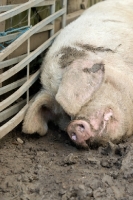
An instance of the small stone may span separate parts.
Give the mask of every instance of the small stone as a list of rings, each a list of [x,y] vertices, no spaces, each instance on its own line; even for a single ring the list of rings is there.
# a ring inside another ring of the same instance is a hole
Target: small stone
[[[100,181],[97,179],[95,179],[91,181],[90,187],[94,190],[97,190],[95,189],[99,188],[103,186],[103,184],[101,180]]]
[[[38,169],[42,168],[42,165],[39,165],[38,163],[37,167]]]
[[[112,189],[116,199],[118,199],[122,196],[122,192],[121,191],[118,187],[114,186],[111,186]]]
[[[111,173],[110,174],[112,178],[113,176],[113,179],[117,179],[119,174],[119,173],[115,171]]]
[[[102,180],[103,183],[106,183],[110,186],[114,184],[112,179],[111,176],[107,175],[104,175],[103,179]]]
[[[76,163],[77,161],[77,156],[74,156],[73,153],[70,153],[66,158],[65,156],[63,163],[64,161],[64,166],[65,164],[68,165],[72,165]]]
[[[93,192],[91,188],[89,188],[91,187],[87,188],[87,197],[92,197],[93,196]]]
[[[21,138],[17,138],[17,142],[20,142],[18,143],[23,144],[24,143],[22,139]]]
[[[62,188],[65,189],[67,188],[65,183],[62,183]]]
[[[84,185],[80,184],[78,187],[80,188],[78,189],[84,190],[85,190],[85,189]]]
[[[100,163],[97,159],[93,158],[88,158],[85,162],[92,165],[97,165],[97,167]]]
[[[20,174],[17,178],[17,181],[20,181],[22,177],[21,176]]]
[[[102,165],[100,166],[107,168],[111,168],[112,166],[111,162],[110,162],[107,160],[102,160],[100,164]]]
[[[94,191],[93,194],[94,198],[97,199],[102,197],[102,198],[106,196],[105,190],[99,187],[99,188]]]
[[[59,193],[60,196],[61,194],[61,196],[65,194],[67,192],[63,189],[61,189]]]

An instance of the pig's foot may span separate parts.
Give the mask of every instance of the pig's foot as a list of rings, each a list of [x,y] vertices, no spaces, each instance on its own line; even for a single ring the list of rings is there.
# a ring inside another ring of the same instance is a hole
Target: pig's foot
[[[28,134],[32,134],[37,133],[42,136],[46,134],[48,130],[48,125],[47,125],[49,117],[49,113],[47,109],[46,107],[46,109],[41,107],[35,114],[33,112],[31,116],[31,109],[29,109],[25,117],[23,125],[23,132],[27,133]]]
[[[46,134],[48,130],[48,128],[47,124],[50,119],[52,119],[53,116],[50,108],[51,108],[53,104],[53,100],[51,96],[44,91],[43,91],[39,93],[35,99],[29,107],[24,119],[23,126],[23,132],[26,133],[30,134],[37,133],[41,135],[42,136]]]

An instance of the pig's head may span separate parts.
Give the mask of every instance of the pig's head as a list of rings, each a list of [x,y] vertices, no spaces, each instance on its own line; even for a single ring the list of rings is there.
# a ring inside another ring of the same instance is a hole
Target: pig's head
[[[91,61],[87,59],[81,59],[74,61],[71,65],[66,67],[64,71],[63,77],[59,87],[59,89],[56,95],[56,99],[57,101],[70,116],[74,116],[78,113],[82,106],[86,104],[90,99],[91,101],[92,96],[99,88],[104,78],[104,65],[99,59],[96,63],[96,61]]]
[[[77,115],[74,120],[71,121],[67,128],[67,132],[72,141],[76,144],[81,146],[86,147],[88,146],[86,142],[86,141],[91,143],[93,142],[104,143],[108,141],[109,141],[109,133],[110,131],[115,132],[115,128],[117,128],[117,124],[116,120],[113,119],[113,110],[109,108],[110,109],[105,108],[105,109],[100,108],[96,110],[95,107],[93,110],[89,109],[89,104],[84,107],[81,110]]]
[[[85,59],[83,60],[78,60],[74,62],[68,67],[67,67],[65,72],[57,94],[56,99],[66,112],[67,114],[71,116],[72,120],[67,128],[67,132],[72,141],[76,144],[81,146],[86,147],[87,145],[86,141],[103,141],[107,142],[110,138],[115,140],[115,131],[118,127],[118,117],[117,113],[119,113],[119,107],[114,108],[114,104],[118,102],[111,102],[117,100],[119,100],[113,95],[112,97],[110,96],[114,91],[113,85],[105,83],[105,75],[104,64],[100,61],[90,61]],[[119,95],[115,91],[115,96]]]

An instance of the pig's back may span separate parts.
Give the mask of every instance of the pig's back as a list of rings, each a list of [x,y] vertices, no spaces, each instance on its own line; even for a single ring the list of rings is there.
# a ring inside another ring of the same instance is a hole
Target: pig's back
[[[67,26],[56,39],[50,51],[51,55],[58,51],[64,46],[74,46],[77,44],[89,44],[96,47],[101,47],[108,48],[114,50],[118,50],[118,52],[124,53],[124,52],[128,53],[129,48],[133,48],[133,33],[133,1],[125,0],[121,1],[121,0],[117,1],[119,0],[111,1],[113,0],[109,0],[107,1],[101,2],[93,6],[85,11],[78,19]],[[129,52],[130,53],[131,49]]]
[[[88,9],[75,21],[71,23],[60,32],[59,36],[55,40],[53,44],[49,50],[44,60],[42,67],[41,81],[45,88],[51,88],[56,93],[62,76],[62,72],[59,60],[61,55],[66,53],[62,51],[65,47],[77,48],[75,49],[80,50],[90,51],[90,50],[86,45],[95,47],[96,48],[100,48],[102,49],[101,53],[100,51],[94,52],[94,56],[99,56],[104,59],[112,53],[114,57],[120,57],[124,62],[131,63],[133,62],[133,58],[132,54],[133,50],[133,0],[110,0],[102,2],[95,5]],[[50,76],[51,82],[47,81],[47,80]]]

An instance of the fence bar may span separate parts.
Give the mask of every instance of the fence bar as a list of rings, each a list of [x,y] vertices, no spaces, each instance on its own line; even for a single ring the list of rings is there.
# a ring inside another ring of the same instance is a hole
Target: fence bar
[[[31,76],[29,80],[24,83],[19,89],[10,96],[4,100],[0,103],[0,111],[4,110],[4,109],[10,105],[27,91],[28,87],[29,89],[31,85],[33,85],[34,82],[38,79],[40,72],[40,71],[39,69],[36,73]]]
[[[24,59],[27,55],[28,54],[24,54],[24,55],[16,57],[17,58],[11,58],[13,59],[6,60],[2,62],[0,62],[0,69],[1,69],[5,68],[9,66],[17,63]]]
[[[51,8],[51,15],[55,13],[55,1],[53,5],[52,4],[50,10]],[[54,21],[50,23],[53,25],[53,28],[50,32],[50,36],[53,36],[54,34]]]
[[[15,39],[20,33],[12,33],[14,34],[10,34],[6,36],[0,36],[0,41],[1,43],[4,42]],[[53,29],[53,25],[48,25],[44,27],[37,32],[38,33],[39,33],[49,30]]]
[[[25,58],[20,62],[16,65],[2,74],[0,76],[0,82],[2,82],[9,78],[18,72],[22,69],[29,63],[33,60],[41,53],[47,48],[51,45],[54,39],[59,33],[60,31],[55,34],[43,44],[40,46],[35,50],[31,53],[30,54],[30,55]]]
[[[34,6],[38,4],[43,2],[45,0],[32,0],[29,2],[25,3],[10,10],[4,13],[0,14],[0,22],[1,22],[10,18],[18,14],[19,14],[24,11],[29,9],[29,8]]]
[[[29,8],[28,13],[28,26],[30,27],[31,23],[30,20],[31,22],[30,16],[31,18],[31,8]],[[30,52],[30,38],[29,36],[27,43],[28,41],[27,46],[27,56],[29,56]],[[30,68],[30,63],[28,63],[27,68],[27,82],[29,80]],[[29,88],[27,88],[26,95],[27,103],[28,105],[29,99]],[[30,1],[32,0],[28,0]]]
[[[12,116],[14,115],[22,109],[20,108],[23,108],[26,103],[26,100],[22,100],[21,102],[17,103],[9,108],[0,113],[0,123]]]
[[[22,35],[11,44],[5,49],[0,53],[0,61],[1,61],[5,58],[16,49],[24,42],[30,37],[46,25],[60,16],[65,13],[65,8],[62,9],[50,16],[43,20],[39,23],[30,29]]]
[[[2,126],[0,128],[0,140],[2,138],[13,129],[23,120],[25,113],[28,107],[28,105],[24,106],[20,111],[20,112],[15,115],[12,119]]]
[[[0,88],[0,95],[2,95],[12,90],[17,88],[23,84],[25,83],[26,79],[26,77],[23,78],[19,80],[9,84],[5,86]]]
[[[5,12],[10,10],[16,7],[22,5],[20,4],[14,4],[12,5],[6,5],[0,6],[0,12]]]
[[[11,4],[13,5],[8,5],[0,6],[0,12],[5,12],[17,7],[21,5],[24,5],[22,4]],[[46,6],[54,4],[55,1],[53,0],[47,0],[44,2],[40,3],[37,5],[30,6],[33,7],[39,7]]]

